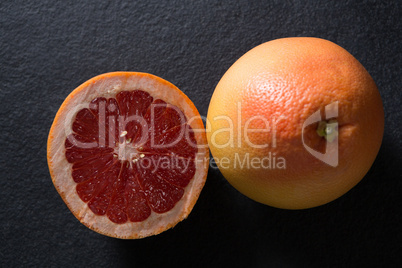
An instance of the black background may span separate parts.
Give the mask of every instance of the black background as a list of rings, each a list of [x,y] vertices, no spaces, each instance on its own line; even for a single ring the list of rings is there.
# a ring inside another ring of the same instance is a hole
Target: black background
[[[14,1],[2,0],[0,7],[1,182],[1,216],[0,267],[36,266],[41,267],[77,266],[82,267],[140,266],[241,267],[377,267],[401,264],[401,152],[402,42],[402,1],[167,1]],[[160,235],[139,240],[118,240],[95,233],[78,222],[59,197],[50,179],[46,159],[46,144],[49,128],[60,105],[72,90],[91,77],[110,71],[136,71],[147,72],[160,76],[176,85],[192,99],[202,115],[206,115],[210,98],[221,76],[242,55],[256,45],[273,39],[292,36],[312,36],[328,39],[345,48],[365,66],[379,86],[385,109],[385,132],[382,146],[374,165],[362,181],[344,196],[324,206],[302,211],[279,210],[257,203],[241,195],[227,183],[218,170],[210,169],[207,182],[195,207],[188,219]]]

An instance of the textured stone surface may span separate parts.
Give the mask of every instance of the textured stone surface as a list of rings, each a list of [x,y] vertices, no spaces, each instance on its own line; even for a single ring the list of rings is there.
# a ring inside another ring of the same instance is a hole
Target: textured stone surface
[[[92,267],[173,265],[255,267],[359,267],[365,264],[378,267],[398,262],[400,267],[401,219],[401,156],[402,146],[401,127],[402,8],[401,1],[257,1],[163,1],[29,1],[5,0],[0,3],[0,60],[1,134],[0,227],[0,267],[18,267],[27,266],[46,267],[87,266]],[[331,40],[351,52],[369,71],[378,85],[383,99],[386,117],[385,135],[382,148],[371,170],[360,184],[338,200],[324,206],[304,211],[285,211],[258,204],[241,195],[228,184],[217,170],[210,171],[207,183],[190,217],[173,229],[158,236],[136,241],[125,241],[108,238],[91,231],[79,223],[68,210],[52,185],[46,162],[46,145],[47,135],[54,116],[65,97],[78,85],[97,74],[118,70],[147,72],[163,77],[178,86],[193,100],[202,115],[206,115],[210,97],[220,78],[235,60],[257,44],[277,38],[290,36],[314,36]]]

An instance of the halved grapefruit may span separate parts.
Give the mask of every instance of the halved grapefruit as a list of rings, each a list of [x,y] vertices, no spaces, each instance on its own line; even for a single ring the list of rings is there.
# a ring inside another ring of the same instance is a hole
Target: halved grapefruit
[[[71,211],[79,221],[91,229],[104,235],[126,239],[141,238],[160,233],[174,226],[188,216],[196,202],[205,182],[209,163],[209,154],[203,122],[195,106],[185,94],[172,84],[156,76],[144,73],[126,72],[112,72],[94,77],[77,88],[67,97],[57,113],[49,133],[47,155],[50,173],[55,187]]]

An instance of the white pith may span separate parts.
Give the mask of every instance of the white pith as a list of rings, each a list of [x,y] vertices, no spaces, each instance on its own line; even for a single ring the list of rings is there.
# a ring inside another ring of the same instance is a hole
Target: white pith
[[[119,160],[124,161],[136,162],[139,159],[144,157],[144,155],[141,151],[141,145],[137,144],[133,144],[129,139],[125,139],[117,145],[114,149],[114,153],[118,158]],[[120,137],[124,137],[125,135],[121,136],[123,135],[121,133]],[[124,132],[127,133],[127,130],[123,132],[124,135]]]

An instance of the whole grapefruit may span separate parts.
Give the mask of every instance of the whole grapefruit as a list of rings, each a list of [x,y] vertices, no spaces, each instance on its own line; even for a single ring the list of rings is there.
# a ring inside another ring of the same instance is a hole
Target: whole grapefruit
[[[301,37],[277,39],[260,45],[252,49],[236,61],[227,71],[218,83],[211,100],[207,118],[207,139],[216,163],[224,177],[239,191],[253,200],[275,207],[289,209],[302,209],[318,206],[329,202],[343,195],[358,183],[366,174],[375,160],[382,141],[384,125],[384,114],[380,94],[373,79],[361,64],[346,50],[332,42],[317,38]]]

